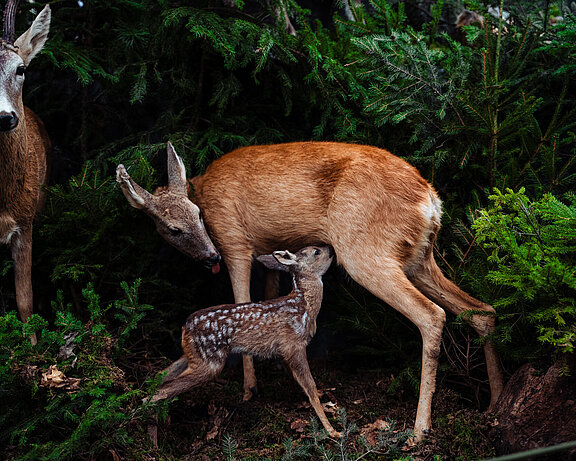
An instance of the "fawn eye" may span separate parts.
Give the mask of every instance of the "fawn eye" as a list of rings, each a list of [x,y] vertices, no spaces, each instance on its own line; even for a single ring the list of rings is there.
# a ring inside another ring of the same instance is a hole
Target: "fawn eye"
[[[24,65],[21,65],[17,67],[16,71],[16,75],[20,76],[24,75],[26,69]]]
[[[180,229],[176,227],[169,227],[168,229],[171,234],[171,235],[176,236],[182,234],[183,231]]]

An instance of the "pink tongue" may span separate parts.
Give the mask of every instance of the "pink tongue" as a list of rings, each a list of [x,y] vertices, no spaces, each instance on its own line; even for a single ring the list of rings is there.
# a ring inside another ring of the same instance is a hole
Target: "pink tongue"
[[[220,270],[220,266],[219,263],[216,263],[216,264],[212,266],[211,270],[213,274],[218,274]]]

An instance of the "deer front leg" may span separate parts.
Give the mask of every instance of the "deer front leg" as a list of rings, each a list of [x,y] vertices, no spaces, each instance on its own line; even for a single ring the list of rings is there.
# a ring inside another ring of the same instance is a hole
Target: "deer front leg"
[[[33,293],[31,276],[32,260],[32,227],[30,226],[22,231],[18,237],[13,239],[11,243],[11,249],[14,265],[16,301],[20,317],[23,322],[26,322],[33,312]],[[29,338],[34,346],[37,342],[36,335],[33,335]]]
[[[312,406],[325,429],[331,437],[341,438],[342,434],[334,429],[328,420],[320,402],[316,385],[310,371],[305,348],[294,351],[290,354],[282,355],[290,368],[295,379],[299,384],[307,395]]]
[[[250,295],[250,277],[252,261],[252,254],[251,250],[247,250],[244,257],[231,259],[226,259],[236,304],[251,302]],[[257,382],[255,374],[253,358],[248,355],[243,355],[244,394],[243,399],[245,401],[251,400],[253,396],[257,393]]]

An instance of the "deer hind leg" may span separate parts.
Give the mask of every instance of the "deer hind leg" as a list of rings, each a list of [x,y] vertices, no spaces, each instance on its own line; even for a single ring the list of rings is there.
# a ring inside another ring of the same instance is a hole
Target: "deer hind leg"
[[[481,337],[485,337],[494,331],[495,325],[495,311],[493,307],[476,299],[469,295],[445,277],[430,253],[430,255],[418,269],[414,270],[408,275],[416,287],[431,299],[450,312],[458,315],[468,310],[483,311],[487,315],[474,315],[466,320]],[[503,389],[503,379],[498,355],[494,346],[487,340],[484,345],[484,350],[491,393],[491,401],[488,411],[492,411]]]
[[[444,310],[424,296],[408,279],[400,267],[396,267],[391,259],[376,252],[372,252],[369,257],[365,258],[350,254],[339,254],[339,259],[350,276],[358,283],[402,314],[418,327],[423,341],[421,378],[419,399],[412,442],[418,442],[424,439],[431,428],[431,412],[432,398],[435,390],[438,359],[441,349],[441,341],[442,333],[445,322],[445,314]]]
[[[164,379],[162,384],[155,395],[151,399],[152,402],[174,397],[196,386],[210,381],[218,375],[224,367],[225,359],[218,359],[210,362],[206,362],[199,357],[194,357],[186,356],[181,358],[166,369],[169,373]],[[186,362],[186,367],[183,366]]]
[[[16,237],[12,239],[11,246],[11,251],[14,262],[16,301],[19,313],[22,321],[26,322],[33,312],[33,292],[31,275],[32,261],[32,227],[30,226]],[[30,339],[34,346],[37,342],[36,335],[32,335]]]
[[[306,355],[306,350],[303,348],[282,355],[291,370],[295,379],[302,388],[308,397],[311,404],[322,424],[331,437],[342,437],[342,434],[334,429],[328,420],[319,400],[316,384],[311,374]]]
[[[162,373],[166,373],[163,379],[162,384],[164,384],[176,378],[184,372],[188,367],[188,359],[184,354],[182,357],[163,370]]]
[[[235,252],[236,259],[227,258],[226,263],[228,268],[236,304],[251,302],[250,293],[250,279],[252,260],[252,251],[247,249],[245,257],[237,257],[242,252]],[[253,357],[245,354],[242,356],[243,364],[244,386],[244,392],[243,401],[249,401],[257,392],[257,383],[254,366]]]
[[[193,387],[209,381],[219,374],[224,366],[224,360],[216,364],[204,364],[201,358],[183,356],[164,370],[167,373],[160,387],[157,392],[149,401],[153,402],[174,397],[180,394],[187,391]],[[158,419],[157,415],[153,415],[150,419],[147,426],[147,432],[154,447],[158,447]]]

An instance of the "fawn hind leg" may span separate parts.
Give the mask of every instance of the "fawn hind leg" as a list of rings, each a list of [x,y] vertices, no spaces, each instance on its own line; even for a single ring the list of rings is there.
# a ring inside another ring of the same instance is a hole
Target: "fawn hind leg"
[[[334,429],[328,420],[319,400],[316,384],[311,374],[306,355],[306,349],[302,348],[287,354],[282,355],[290,368],[295,379],[302,388],[308,397],[311,404],[322,424],[331,437],[342,437],[342,434]]]
[[[155,402],[165,399],[172,398],[196,386],[211,380],[219,374],[224,366],[224,360],[217,363],[208,364],[203,362],[201,358],[183,356],[164,370],[168,373],[164,378],[162,383],[156,394],[151,398],[150,402]],[[151,440],[154,447],[158,447],[158,418],[155,414],[148,423],[147,432]]]
[[[482,337],[486,336],[493,332],[495,327],[494,308],[489,305],[478,300],[469,295],[444,276],[430,253],[421,266],[408,273],[408,277],[421,292],[438,304],[453,314],[458,315],[468,310],[483,311],[487,315],[474,315],[466,320],[475,331]],[[485,358],[491,393],[491,400],[488,411],[494,410],[497,401],[503,389],[503,379],[498,355],[494,346],[487,340],[484,345]]]
[[[164,379],[162,384],[155,395],[151,399],[152,402],[174,397],[196,386],[210,381],[218,375],[223,369],[225,362],[224,360],[216,362],[205,363],[200,357],[188,357],[184,356],[167,368],[168,374]]]

